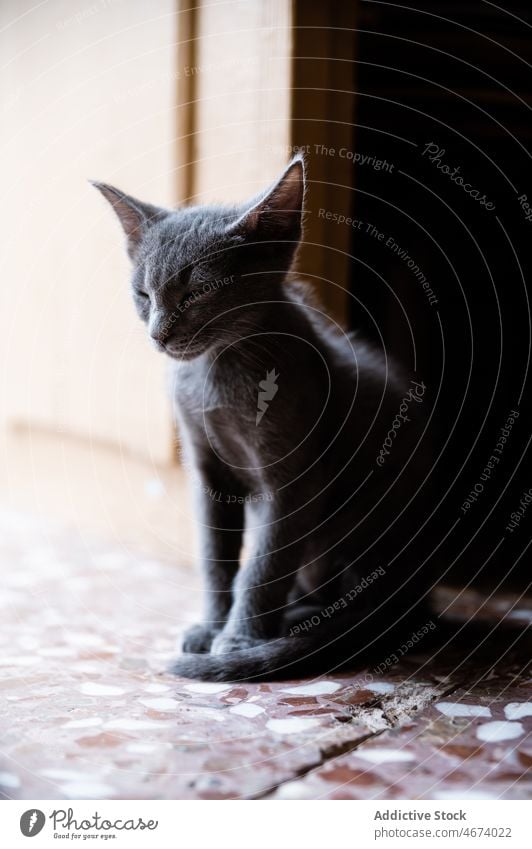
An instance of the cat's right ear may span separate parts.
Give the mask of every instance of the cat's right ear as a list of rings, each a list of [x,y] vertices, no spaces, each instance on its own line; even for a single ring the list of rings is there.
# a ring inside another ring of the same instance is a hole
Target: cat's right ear
[[[138,248],[147,229],[152,223],[165,217],[166,211],[158,207],[142,202],[107,184],[91,180],[90,183],[101,192],[113,208],[120,222],[126,237],[128,255],[133,262],[137,255]]]
[[[258,199],[253,201],[252,204],[230,229],[235,232],[243,232],[247,235],[280,240],[296,241],[300,239],[305,185],[305,174],[304,161],[301,154],[297,154],[292,159],[277,182]]]

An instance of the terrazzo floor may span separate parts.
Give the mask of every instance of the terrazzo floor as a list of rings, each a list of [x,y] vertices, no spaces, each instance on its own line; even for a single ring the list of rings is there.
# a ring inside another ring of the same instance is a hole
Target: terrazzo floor
[[[530,675],[520,651],[520,630],[510,631],[505,648],[497,634],[495,667],[489,645],[484,646],[484,660],[466,661],[449,646],[434,663],[417,650],[382,674],[366,670],[314,680],[251,685],[209,684],[174,679],[163,670],[176,653],[180,631],[193,616],[187,601],[193,579],[190,572],[165,561],[139,557],[92,542],[90,549],[72,532],[48,526],[45,546],[34,521],[22,514],[0,514],[3,587],[0,667],[1,789],[6,798],[433,798],[522,798],[531,794],[532,738],[532,688]]]
[[[38,512],[0,506],[0,794],[5,798],[58,799],[94,798],[435,799],[464,798],[529,798],[532,794],[532,670],[525,626],[531,622],[530,602],[500,596],[483,605],[481,618],[485,633],[476,652],[463,634],[429,647],[420,640],[398,663],[310,680],[282,681],[263,684],[206,684],[176,679],[165,673],[166,664],[177,652],[181,631],[195,619],[201,595],[186,555],[177,564],[163,551],[149,554],[139,545],[120,545],[100,530],[82,533],[77,525],[47,514],[41,501]],[[457,594],[448,588],[439,598],[443,608],[451,601],[458,628],[483,601],[472,593]]]

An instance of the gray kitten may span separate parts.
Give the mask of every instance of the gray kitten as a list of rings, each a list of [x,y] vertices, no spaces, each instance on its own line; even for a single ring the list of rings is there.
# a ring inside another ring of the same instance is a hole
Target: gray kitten
[[[172,391],[186,456],[194,472],[201,530],[201,563],[205,579],[204,619],[185,634],[182,657],[172,666],[176,674],[207,680],[256,679],[324,669],[367,654],[416,612],[431,585],[412,546],[419,514],[418,487],[426,471],[419,446],[425,384],[404,378],[395,364],[353,335],[344,333],[305,292],[304,286],[286,281],[301,236],[305,180],[303,159],[295,156],[273,187],[240,207],[202,206],[169,210],[143,203],[106,184],[94,183],[112,205],[124,229],[133,266],[132,289],[135,306],[155,346],[172,360]],[[240,562],[245,527],[250,549],[245,563]]]

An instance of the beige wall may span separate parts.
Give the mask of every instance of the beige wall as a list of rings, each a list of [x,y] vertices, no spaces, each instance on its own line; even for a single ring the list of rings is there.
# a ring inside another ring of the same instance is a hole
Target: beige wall
[[[266,187],[282,169],[288,160],[290,140],[292,21],[292,4],[287,0],[237,0],[228,4],[225,0],[211,0],[200,3],[197,20],[198,37],[195,60],[198,70],[195,79],[195,134],[192,149],[195,171],[194,202],[243,200]]]
[[[178,145],[176,139],[177,17],[174,0],[56,0],[43,4],[18,0],[4,0],[0,5],[1,184],[3,201],[0,210],[2,236],[0,298],[0,419],[5,423],[45,427],[112,443],[160,461],[170,458],[172,428],[163,386],[163,359],[150,349],[128,297],[128,267],[118,225],[105,201],[85,180],[98,177],[160,204],[176,203]]]
[[[104,180],[151,201],[172,206],[189,195],[193,201],[245,199],[268,184],[287,162],[290,141],[292,10],[291,0],[250,0],[195,2],[178,0],[55,0],[41,5],[29,0],[4,0],[0,5],[1,186],[0,224],[2,231],[0,301],[0,423],[41,428],[108,443],[161,463],[173,458],[173,428],[165,393],[163,358],[151,349],[130,302],[128,290],[129,269],[118,224],[104,199],[86,182],[88,177]]]

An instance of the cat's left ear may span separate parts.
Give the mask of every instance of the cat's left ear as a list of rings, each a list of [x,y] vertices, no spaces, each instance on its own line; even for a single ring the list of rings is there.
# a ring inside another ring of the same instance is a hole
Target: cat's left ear
[[[99,190],[112,206],[121,224],[126,236],[129,259],[135,260],[140,243],[146,231],[151,224],[165,217],[167,213],[164,209],[142,202],[126,194],[120,190],[110,185],[95,181],[90,181],[93,186]]]
[[[297,155],[291,161],[275,185],[248,209],[232,227],[232,230],[243,230],[249,235],[266,238],[294,240],[300,238],[305,186],[305,173],[302,155]]]

